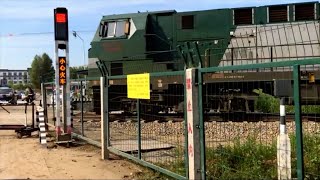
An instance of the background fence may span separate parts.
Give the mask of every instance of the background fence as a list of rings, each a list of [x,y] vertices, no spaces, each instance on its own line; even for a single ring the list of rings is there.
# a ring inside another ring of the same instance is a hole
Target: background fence
[[[71,80],[71,90],[70,95],[72,111],[72,119],[74,131],[76,133],[89,138],[96,141],[101,141],[101,130],[100,125],[101,120],[100,97],[100,90],[99,79],[93,78],[88,78],[86,79],[81,79]],[[54,83],[44,83],[44,87],[47,103],[47,117],[49,123],[55,125],[55,113],[56,109],[55,96],[55,90]],[[62,95],[59,96],[62,98]]]

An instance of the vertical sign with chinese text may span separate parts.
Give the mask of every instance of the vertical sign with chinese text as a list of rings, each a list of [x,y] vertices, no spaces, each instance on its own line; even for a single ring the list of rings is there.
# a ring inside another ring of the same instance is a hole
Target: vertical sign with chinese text
[[[59,57],[59,85],[65,85],[66,83],[66,57]]]

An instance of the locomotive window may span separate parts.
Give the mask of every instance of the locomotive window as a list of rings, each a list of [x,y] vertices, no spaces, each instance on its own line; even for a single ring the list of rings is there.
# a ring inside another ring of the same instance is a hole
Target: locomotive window
[[[120,22],[117,22],[116,27],[116,31],[115,34],[116,32],[115,36],[117,37],[120,37],[125,35],[125,26],[126,22],[124,21],[119,21]]]
[[[121,20],[121,21],[108,22],[100,25],[99,34],[102,37],[112,38],[115,37],[123,37],[129,34],[129,27],[130,25],[128,21]]]
[[[294,6],[295,8],[295,20],[314,20],[315,18],[315,4],[313,3],[309,3],[307,4],[298,4]]]
[[[107,37],[114,37],[115,35],[116,22],[109,22],[108,24]]]
[[[253,24],[252,19],[252,10],[251,8],[248,8],[244,9],[235,9],[234,12],[234,24],[237,25],[246,25]]]
[[[104,24],[100,24],[99,35],[99,36],[106,37],[107,29],[107,23],[102,23]]]
[[[269,7],[269,22],[284,22],[288,21],[288,9],[286,5],[283,5],[279,6],[273,6]]]
[[[187,16],[182,16],[181,19],[181,25],[182,29],[193,29],[194,27],[194,16],[192,15],[185,15]]]

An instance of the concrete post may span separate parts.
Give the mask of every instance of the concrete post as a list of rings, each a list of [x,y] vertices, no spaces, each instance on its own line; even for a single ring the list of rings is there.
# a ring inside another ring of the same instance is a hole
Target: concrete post
[[[280,135],[278,136],[277,143],[277,158],[278,164],[278,179],[280,180],[287,179],[291,179],[291,151],[290,140],[288,135],[286,131],[286,126],[285,115],[286,117],[285,108],[285,99],[281,97],[280,102]]]
[[[108,147],[110,146],[109,143],[109,131],[108,112],[108,85],[107,87],[108,82],[106,80],[105,82],[105,77],[101,77],[100,80],[100,88],[101,106],[101,153],[102,159],[109,159],[109,154]]]
[[[185,79],[186,77],[186,87],[185,85],[186,91],[186,97],[187,95],[186,102],[187,119],[188,137],[188,153],[189,163],[188,161],[189,167],[189,179],[201,179],[201,173],[200,169],[201,169],[200,157],[201,153],[200,148],[200,139],[199,118],[198,95],[198,88],[195,83],[196,81],[196,73],[197,73],[196,69],[192,68],[186,70]]]

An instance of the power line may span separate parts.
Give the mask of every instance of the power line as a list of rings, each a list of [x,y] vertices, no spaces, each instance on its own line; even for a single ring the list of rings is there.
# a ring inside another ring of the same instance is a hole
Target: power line
[[[15,34],[13,33],[9,33],[4,35],[0,35],[0,37],[14,37],[25,36],[40,35],[49,35],[55,33],[53,32],[49,31],[51,32],[33,32],[19,33]],[[95,30],[78,30],[75,32],[86,33],[93,33],[97,31]],[[74,31],[70,30],[69,32],[70,34]]]

